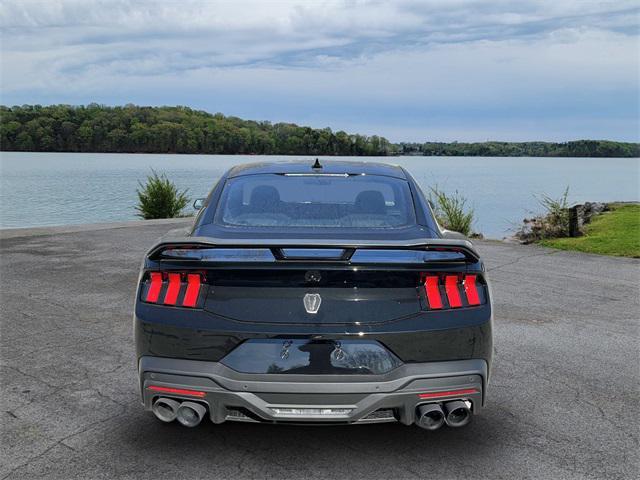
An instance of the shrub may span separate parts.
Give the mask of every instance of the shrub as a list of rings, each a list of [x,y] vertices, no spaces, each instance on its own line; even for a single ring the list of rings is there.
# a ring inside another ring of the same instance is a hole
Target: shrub
[[[448,195],[436,186],[431,188],[429,197],[434,208],[438,222],[446,229],[459,232],[468,237],[471,233],[471,226],[473,222],[474,213],[473,209],[466,209],[467,199],[456,190],[453,195]]]
[[[544,238],[552,238],[569,236],[569,207],[568,202],[569,186],[567,186],[560,198],[555,199],[543,193],[537,200],[546,211],[544,215],[544,227],[543,232]]]
[[[190,201],[186,190],[180,192],[177,188],[174,183],[169,180],[164,173],[159,176],[152,168],[152,174],[147,177],[146,185],[139,182],[140,188],[136,190],[140,201],[136,207],[139,216],[145,219],[149,219],[172,218],[180,216],[183,209]]]
[[[570,224],[568,199],[569,191],[569,186],[567,186],[562,195],[558,198],[553,198],[548,195],[544,194],[535,197],[544,210],[544,214],[536,215],[531,218],[525,218],[522,226],[515,232],[515,237],[525,243],[535,242],[546,239],[565,237],[569,236]]]

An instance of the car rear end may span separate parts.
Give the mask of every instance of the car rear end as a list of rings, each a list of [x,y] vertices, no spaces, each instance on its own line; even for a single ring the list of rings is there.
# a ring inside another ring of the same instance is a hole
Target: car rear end
[[[142,399],[146,409],[153,410],[160,419],[194,427],[205,417],[218,424],[227,421],[276,423],[350,424],[398,422],[434,430],[444,424],[463,426],[485,403],[492,349],[492,314],[489,287],[482,262],[469,241],[433,235],[429,237],[408,226],[402,235],[355,234],[350,231],[323,230],[321,235],[295,230],[287,236],[264,233],[252,236],[246,229],[229,236],[224,228],[213,232],[163,239],[146,254],[139,281],[135,310],[135,332]]]

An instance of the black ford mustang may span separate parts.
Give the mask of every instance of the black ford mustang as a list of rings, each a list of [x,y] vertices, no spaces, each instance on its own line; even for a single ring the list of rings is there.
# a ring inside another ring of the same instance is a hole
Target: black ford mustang
[[[276,423],[320,423],[327,424],[396,422],[435,430],[445,423],[453,427],[465,425],[484,406],[492,353],[492,311],[489,287],[483,264],[470,242],[460,235],[440,228],[426,199],[410,175],[400,167],[367,162],[298,162],[243,165],[227,171],[204,202],[192,228],[165,235],[146,255],[140,276],[134,318],[141,394],[145,408],[167,423],[176,419],[185,426],[196,426],[206,415],[214,423],[233,421]]]

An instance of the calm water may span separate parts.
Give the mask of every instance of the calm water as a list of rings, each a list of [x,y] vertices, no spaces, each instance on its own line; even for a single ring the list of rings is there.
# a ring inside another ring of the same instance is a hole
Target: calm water
[[[104,222],[136,219],[135,212],[137,182],[146,178],[152,168],[159,172],[164,172],[181,188],[188,188],[191,198],[204,197],[222,173],[232,165],[263,160],[284,161],[302,157],[270,156],[248,156],[88,154],[47,153],[0,153],[0,228],[7,228]],[[570,200],[575,203],[589,201],[640,200],[640,159],[466,157],[393,157],[383,158],[341,157],[340,159],[367,160],[400,164],[408,169],[425,190],[436,184],[448,193],[457,190],[465,195],[476,212],[475,230],[491,238],[500,238],[508,234],[514,224],[531,212],[540,210],[534,195],[545,193],[558,198],[566,186],[570,185]]]

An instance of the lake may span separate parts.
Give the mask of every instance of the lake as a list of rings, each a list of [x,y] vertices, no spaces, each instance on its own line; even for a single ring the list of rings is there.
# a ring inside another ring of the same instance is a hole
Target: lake
[[[188,188],[191,198],[204,197],[224,171],[236,164],[261,161],[284,161],[309,157],[310,165],[314,157],[132,154],[26,153],[2,152],[0,156],[0,228],[8,228],[108,222],[136,219],[136,187],[154,169],[165,174],[181,188]],[[566,186],[570,187],[570,201],[577,204],[586,201],[640,201],[640,159],[596,158],[465,157],[320,157],[321,160],[365,160],[403,165],[416,179],[425,191],[436,184],[446,192],[458,191],[466,197],[475,212],[474,230],[490,238],[503,238],[524,216],[542,210],[534,195],[546,194],[559,198]]]

